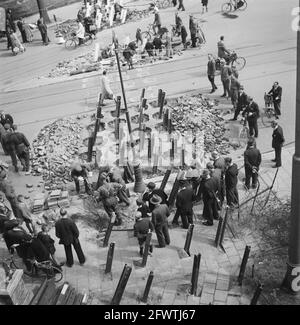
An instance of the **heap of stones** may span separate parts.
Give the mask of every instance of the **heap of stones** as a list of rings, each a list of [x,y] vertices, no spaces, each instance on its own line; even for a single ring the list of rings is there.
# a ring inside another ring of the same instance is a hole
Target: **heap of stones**
[[[225,134],[227,129],[226,130],[225,120],[221,117],[215,101],[211,101],[201,95],[195,96],[185,96],[169,101],[168,105],[172,106],[172,124],[175,130],[177,130],[182,134],[191,131],[195,132],[202,131],[204,135],[204,146],[207,153],[217,150],[220,154],[225,155],[229,153],[232,146]]]
[[[35,176],[42,176],[44,182],[45,190],[53,190],[59,188],[64,188],[64,185],[71,181],[70,170],[70,164],[76,157],[82,145],[82,139],[81,134],[83,127],[80,120],[86,116],[70,117],[58,120],[49,125],[45,126],[39,133],[37,137],[33,142],[32,173]]]

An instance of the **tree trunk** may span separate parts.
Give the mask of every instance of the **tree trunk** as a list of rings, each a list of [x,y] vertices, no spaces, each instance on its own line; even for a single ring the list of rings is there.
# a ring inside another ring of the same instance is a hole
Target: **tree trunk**
[[[43,0],[37,0],[37,4],[39,9],[40,17],[41,18],[43,18],[43,22],[46,24],[51,23],[51,21],[49,17],[45,3],[45,1]]]

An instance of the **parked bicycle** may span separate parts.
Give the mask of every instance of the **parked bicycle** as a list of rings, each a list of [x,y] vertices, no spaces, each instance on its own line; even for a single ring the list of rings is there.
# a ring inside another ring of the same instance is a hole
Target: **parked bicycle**
[[[222,12],[225,13],[233,12],[237,10],[243,11],[246,10],[247,6],[247,4],[246,0],[241,0],[236,2],[235,0],[230,0],[222,5]]]
[[[262,122],[265,127],[269,127],[271,126],[271,122],[274,120],[276,115],[275,112],[274,106],[273,99],[272,95],[265,93],[264,96],[265,105],[262,115],[261,113]]]
[[[67,38],[65,42],[65,47],[70,50],[77,48],[79,45],[79,40],[75,32],[71,33],[70,37]],[[94,36],[92,34],[86,33],[84,38],[83,40],[83,44],[87,46],[92,44],[93,40],[94,40]]]
[[[6,273],[13,273],[17,269],[22,269],[25,274],[31,277],[47,277],[47,279],[54,278],[54,281],[57,282],[61,281],[63,277],[63,272],[59,267],[55,266],[52,260],[48,260],[40,262],[33,260],[27,259],[30,265],[30,272],[24,264],[21,258],[15,253],[15,249],[20,245],[16,244],[11,246],[9,250],[10,252],[10,256],[2,261],[3,268],[6,270]]]

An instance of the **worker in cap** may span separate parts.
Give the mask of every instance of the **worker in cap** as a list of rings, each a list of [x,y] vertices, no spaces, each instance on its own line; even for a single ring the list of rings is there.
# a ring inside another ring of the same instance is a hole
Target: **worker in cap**
[[[88,174],[87,167],[79,163],[81,162],[75,161],[72,163],[71,176],[74,181],[77,194],[81,193],[80,192],[80,178],[82,178],[83,179],[86,193],[89,194],[90,190],[89,189],[88,180],[87,182]]]
[[[142,218],[142,213],[138,211],[135,214],[134,234],[135,237],[137,237],[139,246],[139,253],[142,257],[144,251],[144,247],[147,237],[148,233],[153,231],[154,229],[153,225],[150,219],[148,218]],[[153,249],[149,250],[152,251],[152,250]]]

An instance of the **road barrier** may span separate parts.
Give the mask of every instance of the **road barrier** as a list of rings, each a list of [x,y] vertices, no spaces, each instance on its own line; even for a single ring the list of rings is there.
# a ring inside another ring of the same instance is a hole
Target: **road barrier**
[[[245,272],[251,248],[252,247],[247,245],[245,248],[241,265],[238,278],[238,282],[239,286],[242,286],[242,282],[244,277]]]
[[[142,302],[147,303],[148,297],[153,280],[154,276],[154,275],[153,271],[151,271],[148,277],[146,285],[143,296],[141,300]]]
[[[220,217],[219,219],[218,226],[215,239],[215,243],[216,247],[219,247],[220,243],[221,233],[223,226],[223,221],[224,223],[223,217]]]
[[[115,242],[111,242],[109,247],[107,257],[106,267],[105,270],[105,274],[110,273],[111,271],[113,259],[114,254]]]
[[[118,284],[111,302],[111,305],[119,305],[126,287],[128,281],[132,270],[132,268],[126,264],[125,265],[123,270]]]
[[[194,255],[193,268],[192,273],[191,284],[191,288],[190,293],[195,296],[197,295],[197,288],[199,275],[200,265],[201,258],[201,254],[199,253],[198,255]]]
[[[145,267],[146,266],[149,253],[150,245],[152,244],[150,244],[152,236],[152,234],[150,231],[147,235],[145,243],[144,251],[143,252],[143,256],[142,260],[141,267]]]
[[[190,256],[190,247],[192,239],[193,234],[194,224],[189,224],[188,230],[187,231],[185,243],[184,247],[184,251]]]
[[[114,223],[115,223],[116,217],[115,213],[113,213],[113,214],[110,221],[105,233],[105,236],[103,242],[103,247],[107,247],[108,245],[109,240],[110,238]]]
[[[258,283],[256,290],[254,294],[250,303],[250,305],[257,305],[258,300],[261,294],[263,289],[263,285],[260,283]]]

